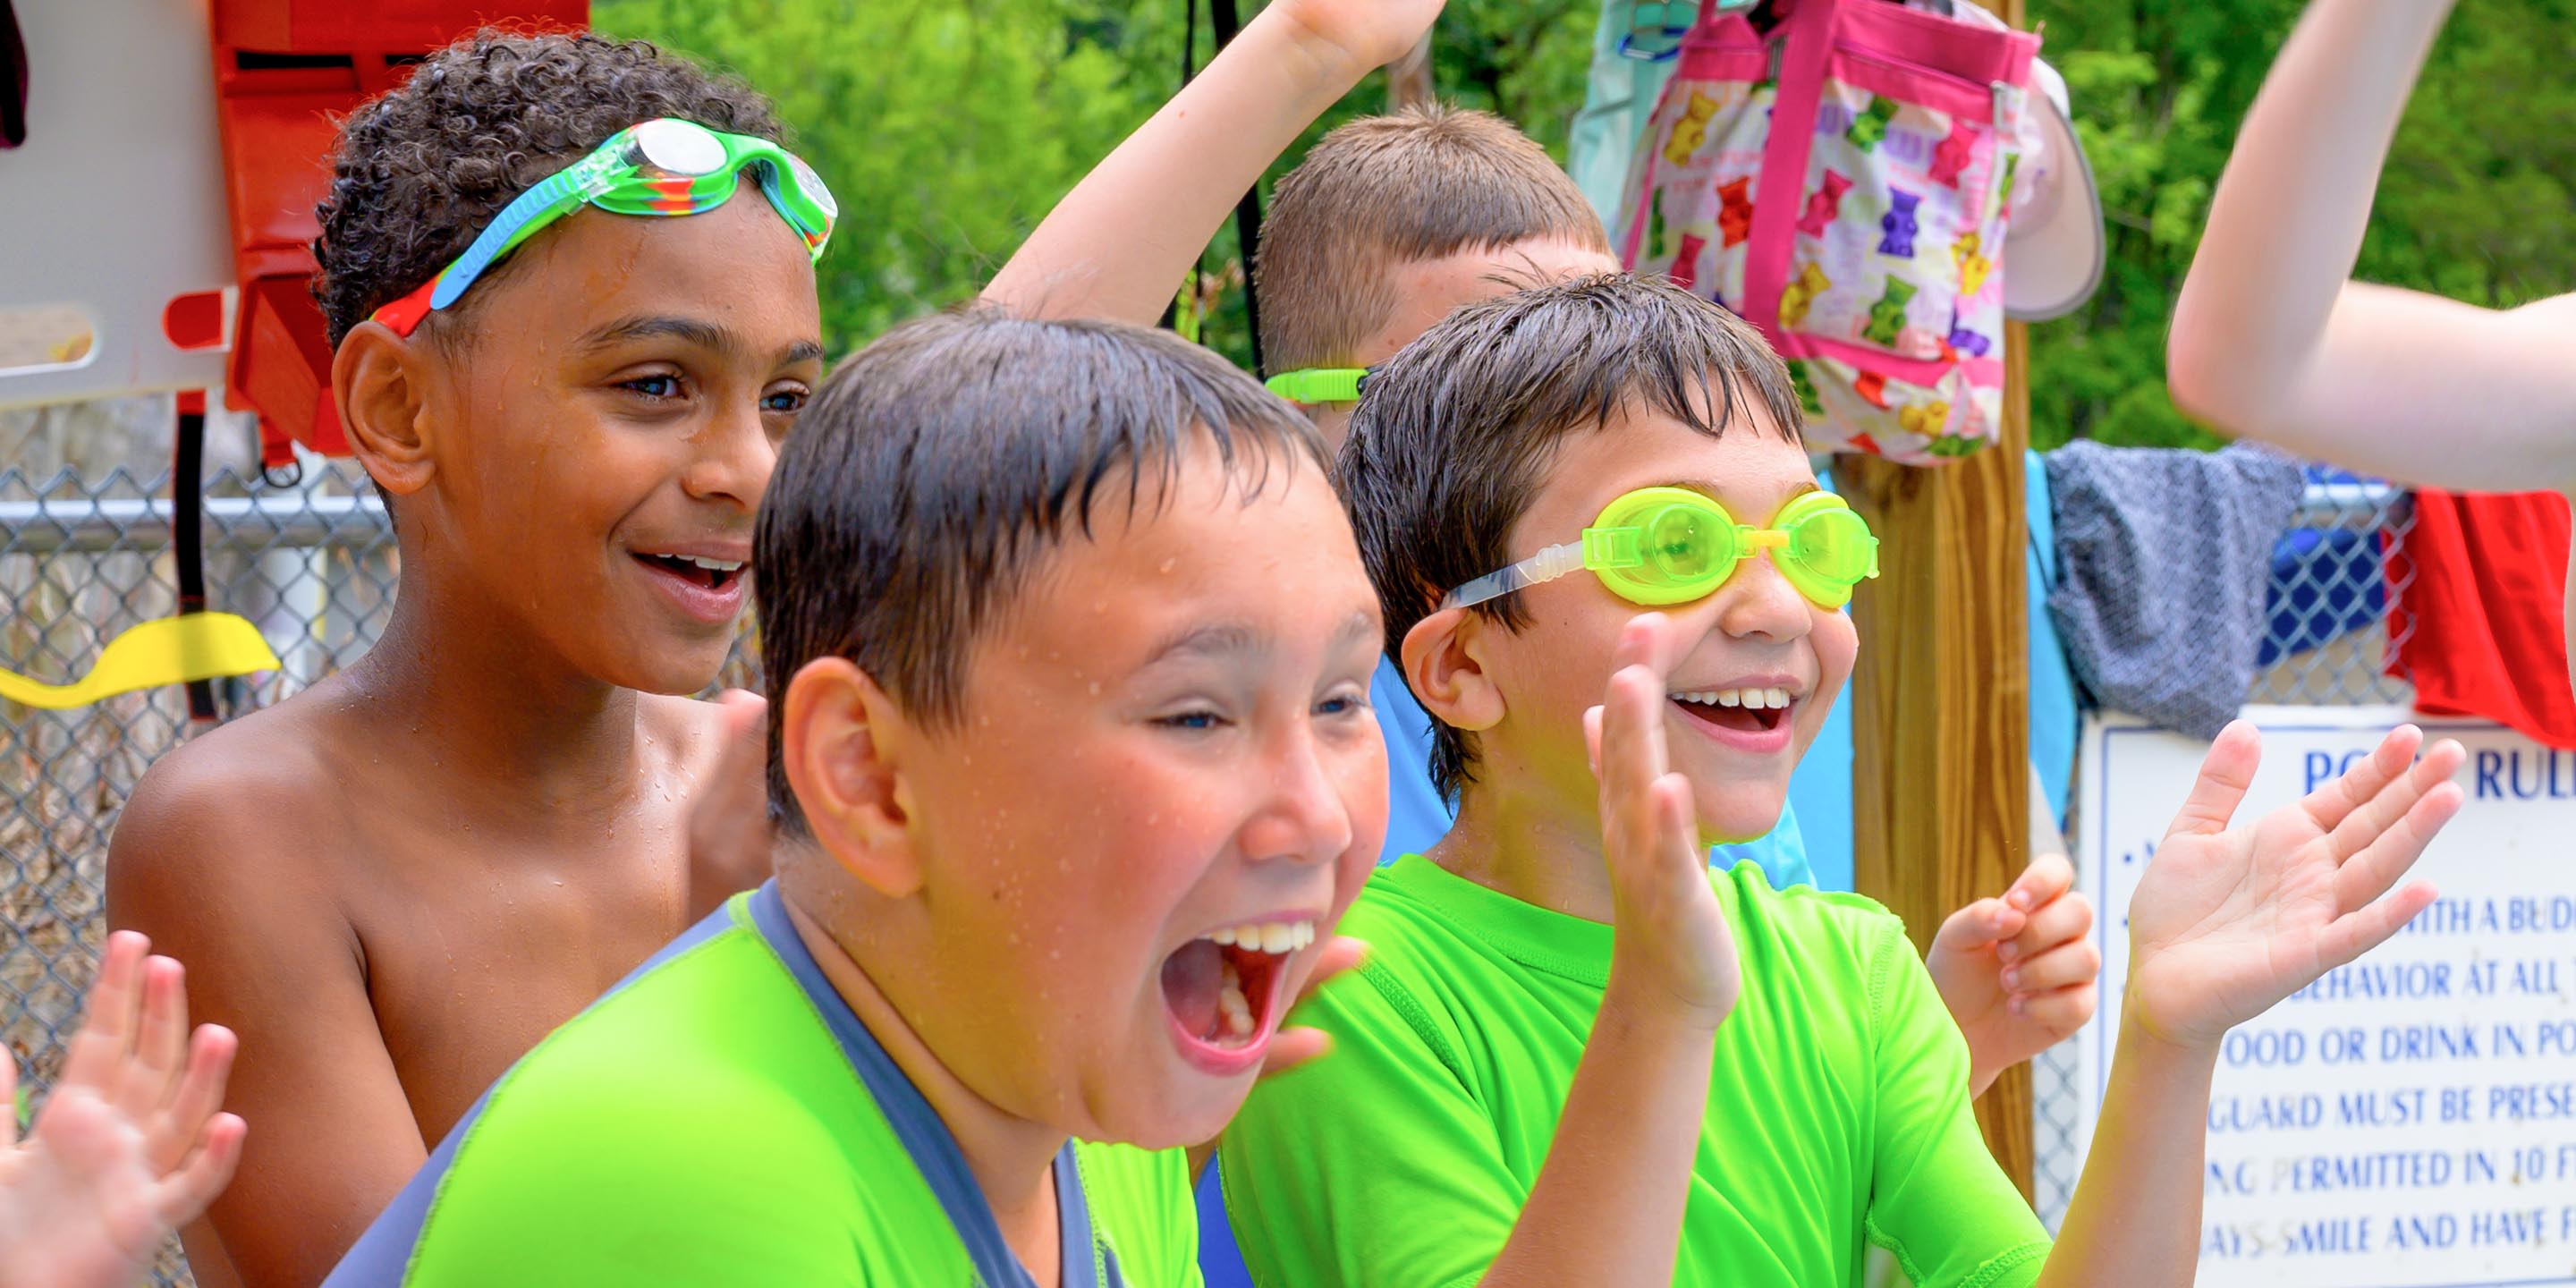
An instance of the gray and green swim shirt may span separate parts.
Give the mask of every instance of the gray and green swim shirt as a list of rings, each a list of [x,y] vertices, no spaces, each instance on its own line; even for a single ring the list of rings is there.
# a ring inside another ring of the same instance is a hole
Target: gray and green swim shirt
[[[955,1286],[1031,1288],[950,1132],[827,981],[792,927],[774,881],[730,901],[537,1046],[486,1092],[330,1276],[326,1288],[518,1284]],[[1065,1286],[1189,1288],[1200,1283],[1190,1179],[1183,1154],[1072,1142],[1054,1160]]]

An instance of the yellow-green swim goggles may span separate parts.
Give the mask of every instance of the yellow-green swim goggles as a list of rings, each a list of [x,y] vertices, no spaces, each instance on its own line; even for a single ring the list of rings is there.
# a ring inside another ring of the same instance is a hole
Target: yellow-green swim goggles
[[[1821,491],[1802,494],[1783,506],[1767,529],[1737,523],[1715,499],[1685,488],[1657,486],[1629,492],[1611,501],[1577,542],[1547,547],[1525,560],[1457,587],[1442,600],[1442,609],[1474,605],[1588,567],[1609,590],[1636,604],[1657,607],[1693,602],[1716,592],[1755,552],[1768,549],[1778,570],[1801,595],[1826,610],[1843,608],[1860,581],[1878,576],[1877,541],[1864,520],[1839,496]]]

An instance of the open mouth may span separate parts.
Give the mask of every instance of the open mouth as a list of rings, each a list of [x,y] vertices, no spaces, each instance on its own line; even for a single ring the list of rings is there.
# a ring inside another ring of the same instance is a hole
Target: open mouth
[[[721,592],[729,588],[744,575],[746,565],[738,561],[636,552],[633,557],[648,568],[708,590]]]
[[[1224,928],[1190,941],[1166,957],[1160,972],[1165,1005],[1180,1036],[1227,1066],[1256,1054],[1277,1022],[1277,996],[1289,959],[1316,940],[1315,924],[1310,920],[1255,922]]]
[[[1794,700],[1785,688],[1748,687],[1733,689],[1678,692],[1669,695],[1669,699],[1694,718],[1721,729],[1756,734],[1777,731],[1787,722]]]

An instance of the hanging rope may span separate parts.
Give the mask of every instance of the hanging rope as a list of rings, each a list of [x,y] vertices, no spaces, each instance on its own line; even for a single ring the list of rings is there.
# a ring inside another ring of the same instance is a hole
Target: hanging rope
[[[1243,270],[1247,321],[1250,331],[1250,349],[1255,371],[1263,368],[1257,295],[1252,282],[1252,269],[1259,243],[1263,215],[1257,180],[1238,202],[1234,213]],[[1217,51],[1221,51],[1241,31],[1236,0],[1210,0],[1210,21]],[[1181,82],[1185,87],[1196,75],[1195,40],[1199,0],[1183,0],[1184,36]],[[1178,328],[1181,299],[1177,297],[1164,316],[1163,326]],[[1194,267],[1181,296],[1196,300],[1198,272]]]

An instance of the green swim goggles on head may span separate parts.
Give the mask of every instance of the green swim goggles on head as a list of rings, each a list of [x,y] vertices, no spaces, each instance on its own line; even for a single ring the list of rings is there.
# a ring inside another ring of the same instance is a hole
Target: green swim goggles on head
[[[618,131],[582,159],[544,179],[510,202],[454,261],[413,292],[378,309],[371,318],[407,337],[431,311],[449,307],[493,264],[546,226],[587,204],[617,214],[641,216],[691,216],[720,207],[735,194],[741,173],[752,170],[770,204],[805,241],[812,258],[819,261],[837,218],[837,206],[827,187],[807,164],[768,139],[721,132],[678,118],[657,118]]]
[[[1860,581],[1878,576],[1877,541],[1865,522],[1840,496],[1820,491],[1799,495],[1780,509],[1769,529],[1740,524],[1712,497],[1685,488],[1657,486],[1631,491],[1611,501],[1577,542],[1547,547],[1525,560],[1457,587],[1442,600],[1441,609],[1474,605],[1588,567],[1609,590],[1634,603],[1652,608],[1693,602],[1716,592],[1755,552],[1768,549],[1778,570],[1803,597],[1823,609],[1842,609]]]

